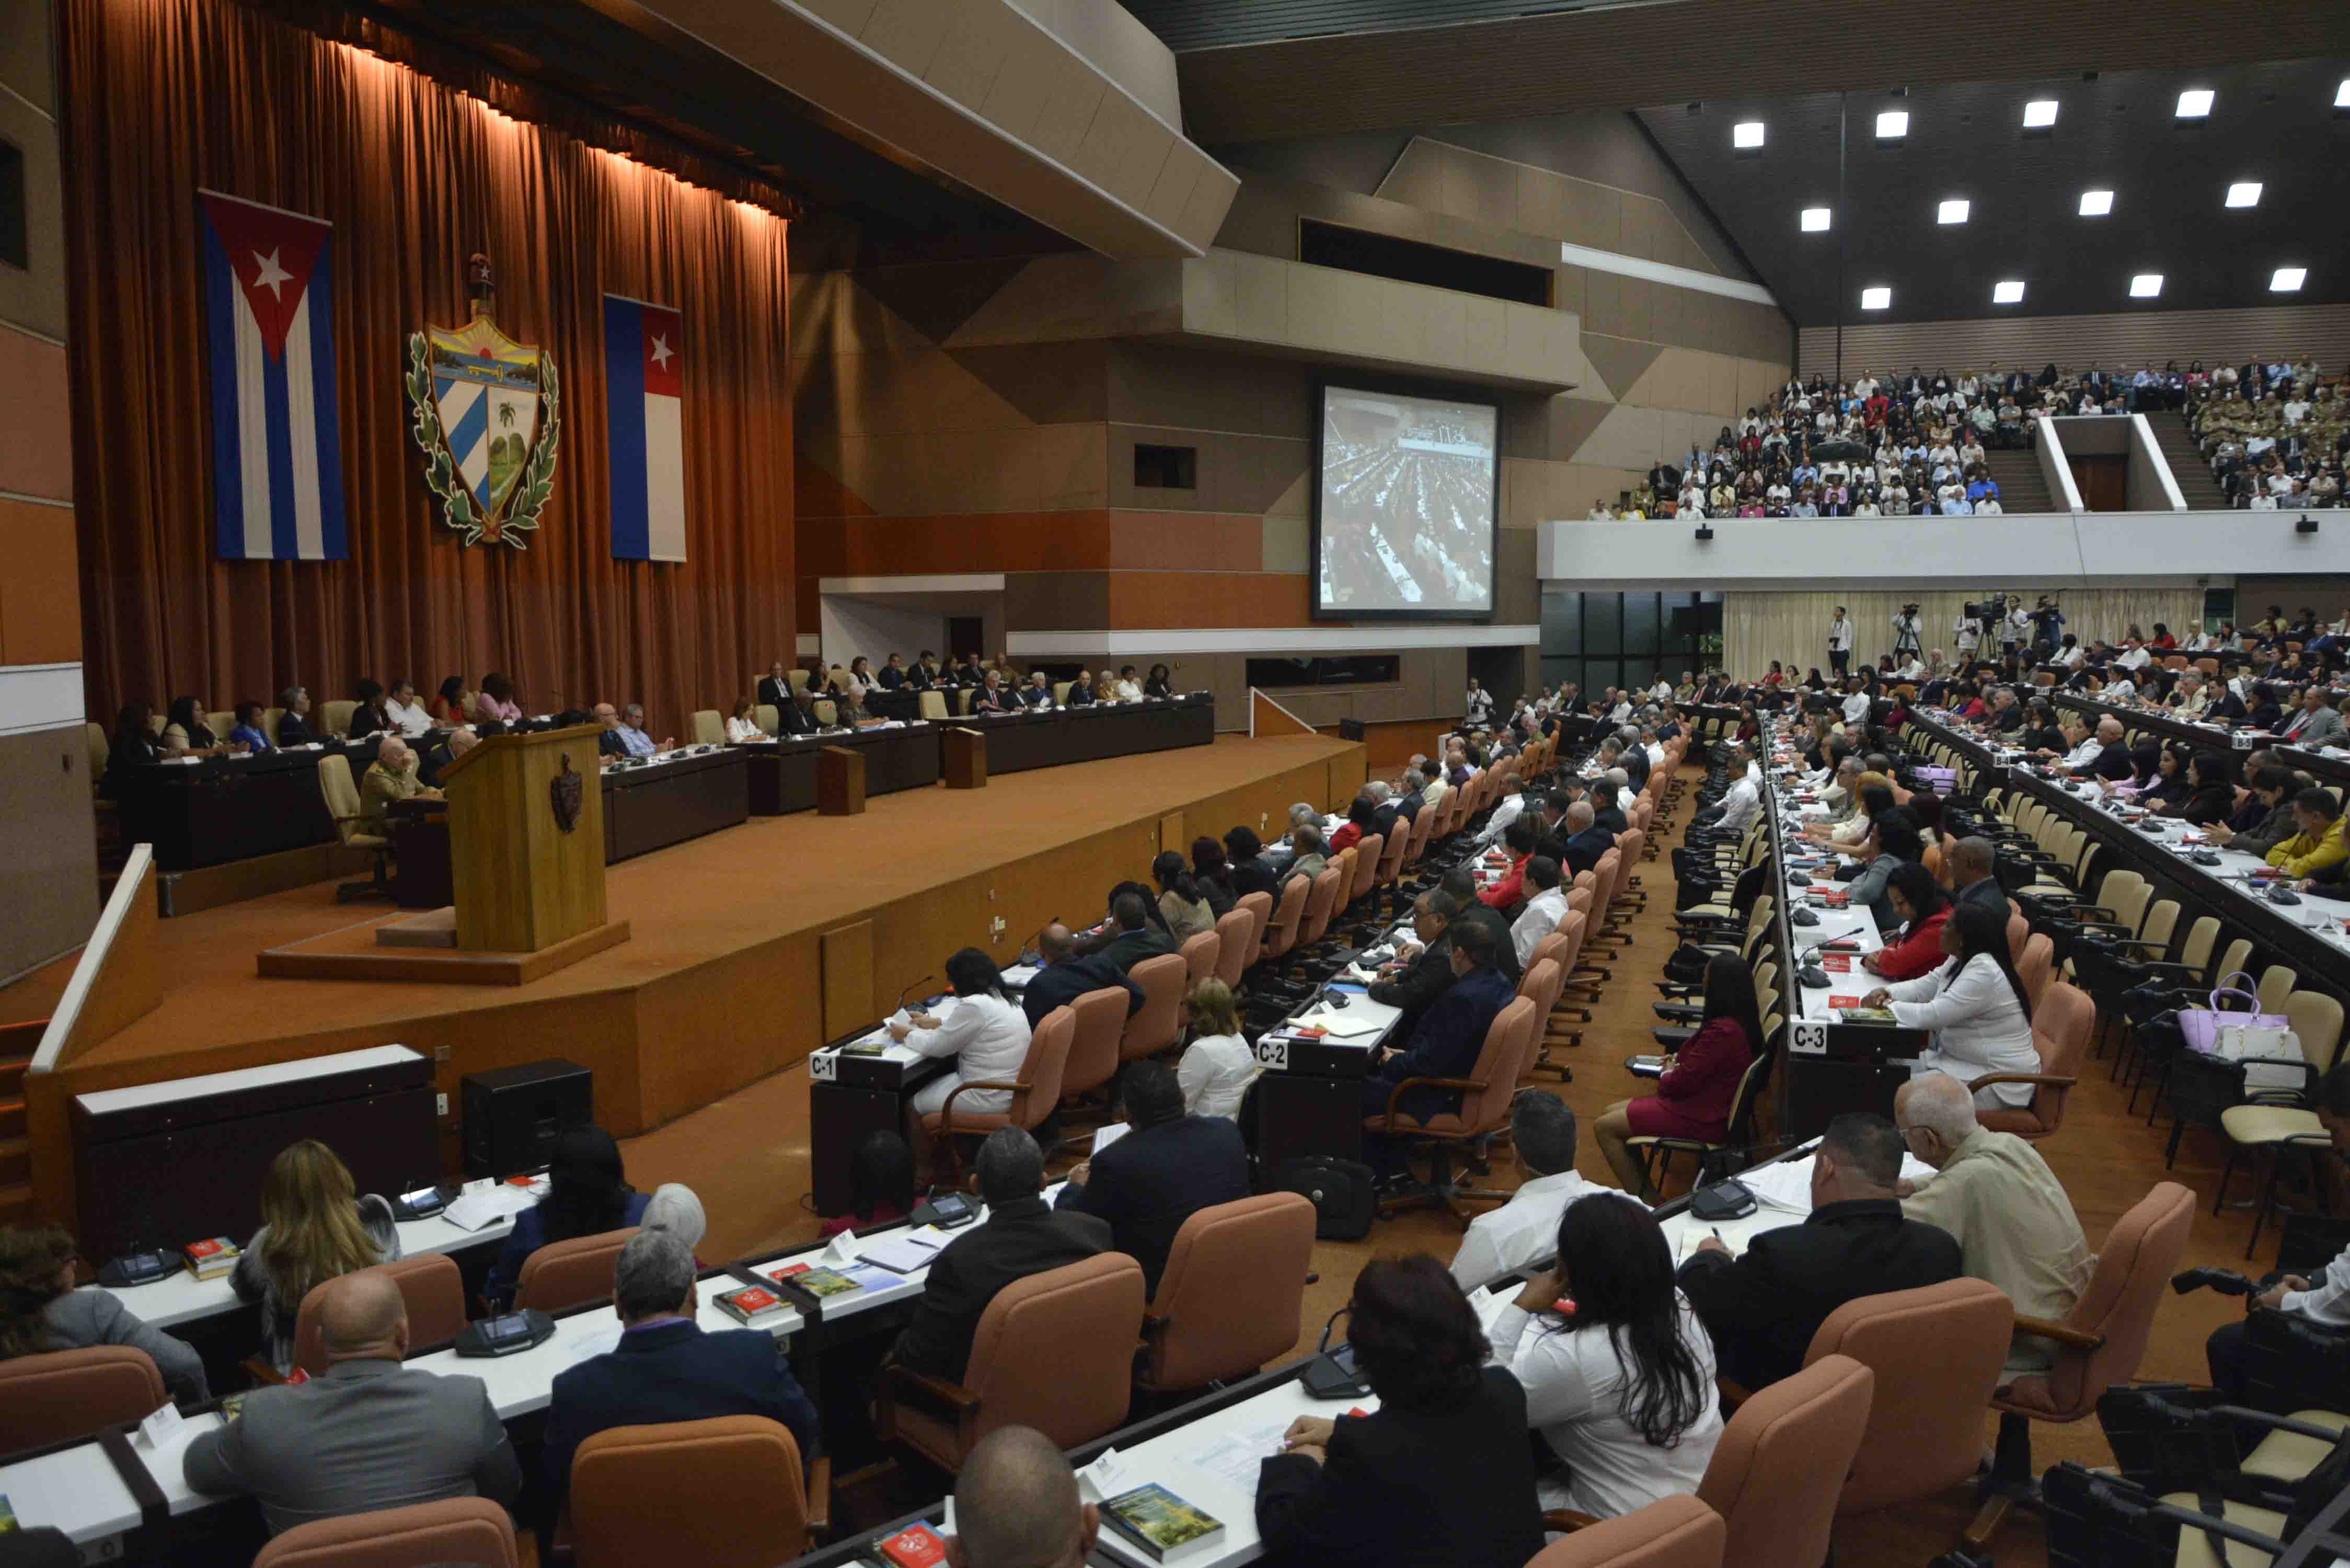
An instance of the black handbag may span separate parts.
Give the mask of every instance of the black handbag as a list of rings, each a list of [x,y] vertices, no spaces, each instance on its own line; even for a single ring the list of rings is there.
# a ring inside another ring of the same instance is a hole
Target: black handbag
[[[1376,1176],[1370,1167],[1360,1162],[1329,1156],[1295,1156],[1275,1165],[1268,1179],[1268,1190],[1295,1192],[1313,1201],[1316,1213],[1317,1240],[1357,1241],[1370,1233],[1377,1210]]]

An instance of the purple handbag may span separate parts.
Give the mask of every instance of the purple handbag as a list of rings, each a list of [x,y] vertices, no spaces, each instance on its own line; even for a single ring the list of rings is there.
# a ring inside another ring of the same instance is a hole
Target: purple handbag
[[[2219,1032],[2223,1023],[2279,1029],[2290,1027],[2285,1016],[2260,1013],[2257,993],[2249,988],[2252,983],[2250,976],[2241,971],[2222,977],[2218,987],[2209,994],[2209,1010],[2183,1008],[2177,1014],[2187,1048],[2208,1054],[2217,1052]],[[2228,998],[2241,1002],[2241,1011],[2230,1011]],[[2230,981],[2244,981],[2243,987],[2233,986]]]

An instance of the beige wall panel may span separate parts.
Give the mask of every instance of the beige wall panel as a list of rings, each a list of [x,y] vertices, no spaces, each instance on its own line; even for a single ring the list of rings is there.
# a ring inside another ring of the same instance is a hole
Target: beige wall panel
[[[1687,341],[1684,325],[1687,301],[1692,292],[1660,283],[1652,284],[1649,293],[1649,337],[1653,340],[1670,345],[1684,345]]]
[[[1516,212],[1516,167],[1504,161],[1476,153],[1448,148],[1445,161],[1447,198],[1445,210],[1452,215],[1500,229],[1519,229]]]
[[[1465,363],[1491,363],[1502,353],[1508,322],[1503,302],[1468,296],[1461,303],[1461,344]]]
[[[1266,515],[1263,524],[1263,571],[1304,574],[1311,569],[1311,521],[1306,515]]]
[[[847,272],[828,272],[795,278],[790,301],[793,350],[796,358],[806,359],[864,352],[895,355],[921,351],[931,347],[928,338],[858,285]]]
[[[804,9],[853,36],[860,36],[879,8],[881,0],[797,0]]]
[[[1466,358],[1468,295],[1439,295],[1430,298],[1422,322],[1423,335],[1419,349],[1424,358],[1434,363],[1462,363]]]
[[[1039,511],[1107,505],[1105,427],[1097,423],[992,432],[937,432],[926,435],[842,438],[832,451],[813,451],[810,457],[836,473],[845,487],[881,515],[931,515],[963,512]]]
[[[72,401],[65,349],[57,345],[0,325],[0,386],[9,389],[8,408],[0,417],[0,491],[59,501],[71,500],[73,486],[70,415]]]
[[[1163,162],[1168,133],[1135,102],[1116,89],[1106,88],[1097,99],[1095,111],[1072,169],[1128,204],[1140,205]]]
[[[1296,437],[1312,429],[1315,414],[1313,400],[1314,368],[1295,360],[1262,358],[1214,348],[1128,343],[1110,346],[1107,417],[1126,422]]]
[[[1179,234],[1204,250],[1211,246],[1241,186],[1238,177],[1201,155],[1201,170],[1191,189],[1175,230]]]
[[[1614,248],[1620,254],[1643,259],[1654,259],[1655,241],[1654,235],[1658,214],[1661,209],[1657,204],[1640,197],[1627,195],[1621,202],[1619,242]]]
[[[1204,330],[1237,337],[1240,331],[1237,282],[1238,267],[1230,254],[1211,254],[1199,265],[1183,269],[1183,317],[1186,321],[1201,323]]]
[[[1078,169],[1084,161],[1086,141],[1104,98],[1110,92],[1109,86],[1075,57],[1056,53],[1041,85],[1045,99],[1027,139],[1035,149],[1068,168]]]
[[[1174,55],[1149,28],[1114,0],[1013,0],[1032,20],[1131,94],[1172,129],[1180,130],[1182,119]]]
[[[1738,408],[1741,414],[1749,407],[1760,408],[1774,394],[1784,380],[1783,373],[1775,371],[1773,368],[1751,358],[1742,358],[1739,362],[1739,383]]]
[[[1742,413],[1744,406],[1740,400],[1740,360],[1729,355],[1715,352],[1704,354],[1708,384],[1708,410],[1721,420],[1727,421]]]
[[[1166,156],[1143,202],[1143,211],[1153,220],[1179,232],[1194,190],[1208,165],[1205,159],[1179,140],[1170,138]]]
[[[2110,367],[2168,360],[2241,363],[2254,353],[2310,353],[2331,372],[2350,359],[2350,305],[2335,304],[2202,311],[2154,311],[2104,315],[2017,317],[1851,326],[1844,333],[1844,359],[1847,376],[1863,368],[1949,365],[1951,369],[2024,363],[2035,370],[2051,360],[2068,369],[2096,362]],[[1808,327],[1802,334],[1800,361],[1805,373],[1831,373],[1835,363],[1835,330]]]
[[[88,757],[83,730],[78,726],[0,739],[0,823],[5,823],[7,853],[0,857],[0,978],[13,977],[72,950],[87,939],[98,915],[98,878]]]
[[[1580,317],[1586,314],[1587,295],[1587,274],[1586,269],[1576,265],[1563,264],[1554,268],[1553,304],[1555,307]]]
[[[1038,130],[1048,109],[1048,98],[1061,79],[1065,61],[1055,54],[1010,48],[999,65],[978,112],[1007,133],[1035,145]]]
[[[1627,281],[1619,275],[1591,268],[1587,273],[1586,305],[1581,322],[1581,330],[1615,336],[1624,336],[1623,285]]]
[[[1565,181],[1549,171],[1521,164],[1513,166],[1515,177],[1515,226],[1523,232],[1561,240],[1566,236]]]
[[[1596,465],[1643,470],[1652,462],[1659,450],[1659,423],[1658,411],[1618,404],[1575,454],[1579,461]]]
[[[930,349],[902,356],[846,355],[833,362],[836,373],[828,384],[829,397],[819,392],[815,400],[833,428],[849,435],[911,434],[932,431],[972,431],[1018,429],[1038,422],[996,393],[943,351]]]
[[[1415,139],[1409,144],[1377,189],[1376,194],[1383,199],[1429,211],[1440,211],[1442,202],[1442,163],[1432,144]]]
[[[970,5],[956,7],[950,35],[935,54],[924,78],[931,86],[954,101],[976,112],[987,99],[1008,57],[1029,31],[1020,15],[1005,6],[992,5]]]
[[[1240,337],[1250,341],[1278,342],[1286,340],[1288,333],[1288,276],[1282,267],[1255,265],[1243,263],[1237,268],[1236,286]]]
[[[54,125],[46,115],[7,91],[0,91],[0,138],[15,143],[23,153],[28,268],[0,265],[0,319],[60,340],[67,335],[66,273],[58,147]]]
[[[50,0],[11,0],[8,26],[0,29],[0,85],[20,95],[47,114],[57,112],[51,43]]]
[[[1620,336],[1654,341],[1658,336],[1650,330],[1649,298],[1652,291],[1661,286],[1647,279],[1628,277],[1619,278]]]
[[[858,36],[867,47],[918,78],[926,76],[933,60],[954,29],[954,15],[959,8],[953,0],[881,0]]]
[[[1074,339],[1174,330],[1180,325],[1182,296],[1180,263],[1169,262],[1111,263],[1088,254],[1043,256],[1027,265],[951,336],[950,347]]]
[[[1587,182],[1570,179],[1563,182],[1564,240],[1592,248],[1614,250],[1621,237],[1621,193]]]

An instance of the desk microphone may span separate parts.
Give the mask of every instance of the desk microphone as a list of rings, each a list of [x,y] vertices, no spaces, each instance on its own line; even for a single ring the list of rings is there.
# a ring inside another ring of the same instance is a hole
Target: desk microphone
[[[904,1009],[908,994],[918,987],[926,987],[939,977],[935,973],[923,977],[901,989],[893,1012]]]

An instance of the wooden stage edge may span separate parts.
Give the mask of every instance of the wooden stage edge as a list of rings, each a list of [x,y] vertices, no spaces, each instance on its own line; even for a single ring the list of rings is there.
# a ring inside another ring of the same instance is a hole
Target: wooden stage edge
[[[363,922],[360,926],[266,950],[256,955],[257,972],[261,977],[301,980],[516,986],[529,984],[629,940],[631,933],[629,920],[612,920],[533,953],[466,951],[440,946],[378,946],[374,929],[384,922],[408,918],[405,912]]]
[[[645,1133],[797,1063],[837,1033],[880,1016],[906,989],[931,990],[949,952],[973,945],[1008,964],[1049,919],[1094,918],[1117,881],[1145,878],[1156,852],[1243,824],[1272,836],[1295,801],[1342,807],[1366,778],[1364,746],[1311,733],[1253,740],[1221,735],[1212,744],[1003,775],[979,790],[913,789],[875,797],[858,817],[768,816],[610,867],[606,919],[625,924],[629,939],[546,976],[497,984],[349,978],[287,980],[256,972],[255,957],[348,932],[340,950],[373,946],[372,921],[316,884],[156,924],[151,938],[167,1005],[93,1045],[69,1067],[27,1078],[27,1117],[36,1212],[70,1227],[74,1200],[68,1108],[74,1095],[400,1043],[434,1060],[436,1086],[458,1108],[465,1075],[560,1056],[593,1071],[596,1119],[619,1137]],[[445,1169],[460,1168],[455,1116],[440,1122]],[[402,950],[397,961],[448,963]]]

